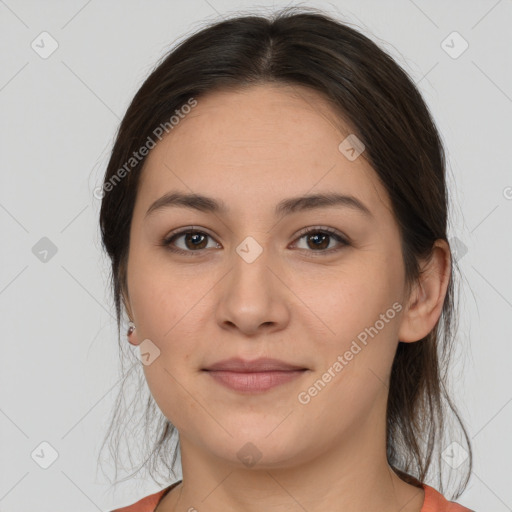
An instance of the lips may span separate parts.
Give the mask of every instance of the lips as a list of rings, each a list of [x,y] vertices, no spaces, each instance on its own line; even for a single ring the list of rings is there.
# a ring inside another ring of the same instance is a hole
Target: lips
[[[289,382],[303,375],[308,369],[301,366],[295,365],[274,359],[262,358],[251,361],[247,361],[240,358],[232,358],[214,363],[203,370],[217,382],[230,389],[238,392],[249,393],[256,393],[263,392],[275,387]]]
[[[219,361],[203,369],[206,371],[227,371],[240,373],[259,372],[266,372],[279,371],[284,372],[288,371],[307,370],[304,366],[290,364],[280,360],[267,358],[260,358],[252,361],[248,361],[241,358],[232,358],[220,361]]]

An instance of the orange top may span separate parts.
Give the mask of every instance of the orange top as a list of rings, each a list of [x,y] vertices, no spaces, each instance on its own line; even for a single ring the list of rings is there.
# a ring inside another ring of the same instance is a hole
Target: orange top
[[[420,512],[475,512],[455,502],[446,500],[436,489],[425,484],[422,484],[425,494],[424,502]],[[156,493],[147,496],[133,504],[122,508],[116,509],[111,512],[153,512],[161,499],[173,488],[178,485],[181,481],[179,481],[166,488]]]

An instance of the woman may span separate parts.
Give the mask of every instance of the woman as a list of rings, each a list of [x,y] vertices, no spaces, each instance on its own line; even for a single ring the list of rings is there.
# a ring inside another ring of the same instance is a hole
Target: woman
[[[119,329],[123,307],[129,319],[128,341],[137,348],[151,394],[165,420],[153,454],[166,462],[166,443],[177,434],[182,467],[183,479],[119,511],[141,512],[326,510],[400,512],[469,511],[424,482],[435,455],[440,471],[449,469],[446,448],[470,465],[460,493],[469,479],[472,460],[468,436],[445,390],[443,378],[453,337],[453,263],[447,236],[447,195],[443,146],[429,111],[410,78],[389,56],[358,31],[315,10],[286,9],[269,18],[251,16],[233,18],[204,28],[178,45],[150,75],[135,96],[121,124],[102,187],[101,227],[104,246],[110,258]],[[445,441],[445,401],[459,422],[470,452],[450,438]]]

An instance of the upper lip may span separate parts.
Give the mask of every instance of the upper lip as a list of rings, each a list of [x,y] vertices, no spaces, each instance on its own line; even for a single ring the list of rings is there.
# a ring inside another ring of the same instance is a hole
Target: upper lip
[[[221,360],[203,369],[211,372],[212,371],[252,372],[277,371],[283,371],[304,370],[308,368],[301,366],[293,365],[280,360],[268,358],[261,358],[251,361],[240,358],[231,358],[229,359]]]

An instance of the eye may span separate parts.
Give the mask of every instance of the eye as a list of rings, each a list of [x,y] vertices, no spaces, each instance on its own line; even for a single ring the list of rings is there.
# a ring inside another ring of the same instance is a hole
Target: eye
[[[175,233],[172,233],[162,241],[162,245],[171,251],[174,252],[183,254],[184,253],[198,252],[203,249],[208,248],[205,242],[210,235],[204,232],[197,230],[192,227]],[[180,239],[183,238],[184,246],[176,248],[174,245],[175,241]],[[216,247],[220,247],[218,243]]]
[[[300,232],[298,240],[306,239],[306,248],[312,248],[314,249],[307,252],[331,253],[335,252],[350,244],[342,235],[335,230],[327,227],[316,227],[314,228],[306,228]],[[338,247],[332,248],[328,248],[333,239],[339,244]]]
[[[298,240],[306,239],[306,249],[299,247],[299,248],[308,252],[327,253],[333,253],[350,244],[342,235],[335,230],[327,227],[316,227],[314,228],[305,228],[299,234]],[[209,234],[191,227],[181,231],[170,233],[160,244],[173,252],[190,255],[194,252],[200,252],[208,247],[208,238],[214,239]],[[338,243],[338,247],[333,248],[329,248],[330,243],[333,239]],[[183,245],[179,246],[176,242],[182,238]],[[217,243],[212,246],[220,249],[221,245]]]

